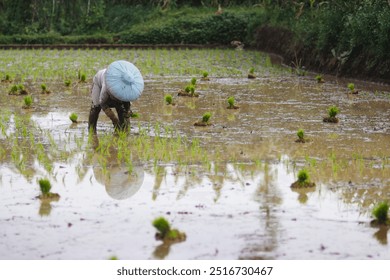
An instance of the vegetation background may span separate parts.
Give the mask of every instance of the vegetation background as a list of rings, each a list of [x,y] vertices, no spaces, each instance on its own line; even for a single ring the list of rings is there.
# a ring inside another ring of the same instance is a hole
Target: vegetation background
[[[13,44],[178,44],[229,45],[232,40],[242,41],[246,46],[276,53],[284,57],[287,64],[291,63],[297,66],[305,65],[313,70],[380,80],[390,81],[390,0],[356,0],[352,1],[334,0],[323,1],[309,0],[171,0],[0,0],[0,44],[6,45]],[[220,5],[222,12],[217,12]]]

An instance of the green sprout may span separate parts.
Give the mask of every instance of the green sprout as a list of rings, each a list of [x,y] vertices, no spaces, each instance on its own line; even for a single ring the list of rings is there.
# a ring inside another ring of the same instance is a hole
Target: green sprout
[[[323,83],[324,81],[322,75],[317,75],[315,78],[318,83]]]
[[[38,181],[40,188],[40,189],[43,195],[46,196],[44,195],[49,195],[51,188],[52,187],[50,181],[47,179],[41,179]]]
[[[31,95],[28,95],[24,97],[24,103],[26,107],[30,107],[32,104],[33,100]]]
[[[81,73],[80,76],[79,80],[80,78],[80,82],[86,82],[86,74],[85,73]]]
[[[186,235],[176,229],[171,229],[171,227],[168,221],[163,217],[160,217],[155,219],[152,223],[152,225],[156,228],[158,232],[156,234],[156,239],[170,242],[180,242],[185,240],[186,239]]]
[[[339,112],[339,108],[335,106],[332,106],[328,108],[328,114],[330,118],[335,118],[336,116]]]
[[[203,78],[207,78],[209,74],[207,73],[209,72],[205,71],[202,73],[203,77]]]
[[[173,103],[173,99],[172,95],[168,94],[166,95],[165,95],[164,99],[167,104],[170,105]]]
[[[252,67],[249,69],[249,73],[253,75],[255,70],[255,69],[256,68]]]
[[[195,88],[193,84],[189,84],[191,85],[187,85],[185,88],[185,92],[190,93],[192,96],[195,92]]]
[[[298,172],[298,182],[301,184],[305,184],[309,182],[309,175],[307,171],[308,170],[303,169]]]
[[[298,139],[301,141],[304,141],[305,135],[304,130],[303,129],[299,129],[297,132]]]
[[[228,106],[229,109],[234,108],[234,104],[235,100],[234,101],[234,96],[230,96],[228,99],[229,108]]]
[[[163,217],[159,217],[154,220],[152,224],[156,228],[160,235],[163,240],[167,235],[170,230],[171,230],[169,222]]]
[[[191,79],[191,83],[194,87],[196,85],[197,79],[196,78],[193,78]]]
[[[375,207],[374,208],[372,212],[373,215],[376,219],[379,224],[386,224],[389,218],[388,219],[388,214],[389,206],[388,202],[385,201],[380,203]]]
[[[203,114],[202,118],[202,122],[204,123],[208,123],[211,117],[211,113],[209,112],[207,112]]]
[[[24,91],[25,89],[25,88],[23,84],[19,84],[18,86],[17,84],[17,87],[19,91]]]
[[[12,94],[16,94],[18,91],[18,86],[17,85],[13,85],[11,88],[9,93]]]
[[[41,84],[41,88],[43,92],[46,92],[47,90],[47,88],[46,84]]]
[[[7,81],[11,81],[11,77],[8,73],[7,75],[6,73],[5,78],[4,80]]]
[[[71,85],[71,81],[68,79],[64,81],[65,86],[69,87]]]
[[[354,83],[348,83],[348,85],[347,86],[350,91],[354,91],[355,90],[355,86]]]
[[[77,123],[78,115],[75,113],[71,113],[71,116],[70,114],[69,118],[73,123]]]

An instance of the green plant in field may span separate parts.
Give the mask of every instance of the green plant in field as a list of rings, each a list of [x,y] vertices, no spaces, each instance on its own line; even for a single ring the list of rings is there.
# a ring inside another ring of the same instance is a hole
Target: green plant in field
[[[387,201],[383,201],[376,206],[374,208],[372,212],[372,213],[375,218],[377,223],[380,224],[384,224],[388,223],[389,219],[388,214],[389,209],[389,205]]]
[[[50,92],[47,88],[46,84],[42,83],[41,86],[41,93],[44,94],[50,93]]]
[[[39,183],[40,188],[41,192],[44,196],[46,196],[50,193],[51,187],[52,187],[50,182],[49,180],[45,178],[46,179],[39,179],[38,183]]]
[[[303,169],[299,171],[297,177],[297,181],[292,184],[291,187],[292,188],[311,188],[315,186],[315,183],[310,182],[310,179],[308,171],[305,169]]]
[[[69,87],[71,85],[71,81],[68,79],[64,81],[65,86]]]
[[[86,82],[86,74],[84,73],[79,72],[79,81],[82,82]]]
[[[211,119],[211,113],[209,112],[207,112],[203,114],[202,118],[202,122],[205,123],[209,123],[210,117]]]
[[[24,97],[24,103],[25,107],[29,108],[30,107],[31,107],[33,100],[31,95],[28,95]]]
[[[168,94],[164,96],[164,101],[165,99],[166,104],[171,105],[173,105],[173,98],[171,94]]]
[[[355,87],[354,83],[348,83],[347,87],[348,87],[350,93],[353,94],[358,94],[358,92],[355,88]]]
[[[332,106],[328,108],[328,114],[330,118],[335,118],[336,116],[339,112],[339,108],[335,106]]]
[[[305,137],[305,133],[303,129],[299,129],[297,132],[298,139],[295,141],[300,143],[304,143],[308,140]]]
[[[308,182],[309,180],[309,175],[307,171],[308,170],[303,169],[299,171],[298,174],[297,179],[298,177],[298,181],[300,184],[304,184]]]
[[[69,117],[69,118],[73,123],[77,123],[78,117],[78,115],[77,114],[73,112]]]
[[[207,71],[203,71],[202,75],[204,79],[205,78],[208,78],[209,73]]]
[[[335,106],[332,106],[328,108],[328,117],[326,117],[322,120],[325,122],[338,123],[339,120],[338,119],[336,116],[339,112],[339,108]]]
[[[185,87],[185,92],[190,93],[192,96],[195,92],[195,86],[192,84],[188,85]]]
[[[186,235],[176,229],[171,229],[171,227],[168,221],[163,217],[160,217],[155,219],[152,223],[152,224],[157,230],[156,236],[155,236],[157,240],[161,240],[165,242],[180,242],[185,240],[186,239]]]
[[[228,107],[226,108],[231,109],[238,109],[239,107],[235,105],[235,100],[234,96],[232,96],[227,99],[228,105]]]
[[[315,80],[319,83],[324,83],[324,81],[322,75],[317,75],[315,78]]]
[[[195,77],[191,79],[191,83],[194,87],[196,85],[197,79]]]
[[[6,82],[11,82],[12,80],[11,81],[11,76],[9,74],[5,74],[5,76],[3,80],[1,81]]]
[[[249,69],[249,73],[253,75],[255,71],[255,69],[256,68],[252,67]]]
[[[171,230],[169,222],[163,217],[159,217],[154,220],[152,224],[156,228],[158,232],[161,236],[163,238],[167,235],[170,230]]]
[[[135,112],[131,112],[130,117],[133,118],[139,118],[140,116],[140,114]]]
[[[18,86],[17,85],[13,85],[10,90],[9,93],[10,94],[17,94],[18,90]]]

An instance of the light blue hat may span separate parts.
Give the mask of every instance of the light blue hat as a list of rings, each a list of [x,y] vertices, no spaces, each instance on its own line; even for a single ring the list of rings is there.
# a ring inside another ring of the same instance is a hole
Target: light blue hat
[[[137,67],[131,63],[123,60],[119,60],[111,63],[108,67],[105,74],[105,80],[107,88],[112,95],[118,100],[126,102],[133,101],[139,98],[144,88],[144,81],[142,75]]]

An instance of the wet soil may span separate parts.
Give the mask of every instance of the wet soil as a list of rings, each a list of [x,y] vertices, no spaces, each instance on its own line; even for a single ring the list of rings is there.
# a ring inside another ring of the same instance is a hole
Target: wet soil
[[[390,89],[383,86],[355,80],[359,87],[359,95],[345,95],[346,81],[327,76],[324,84],[318,84],[312,75],[298,77],[288,72],[269,73],[265,71],[263,76],[251,81],[245,77],[217,77],[199,86],[200,95],[197,99],[178,98],[174,110],[169,106],[162,106],[165,94],[175,92],[189,77],[163,77],[145,74],[145,90],[141,98],[132,104],[132,109],[140,113],[140,118],[131,120],[130,142],[139,134],[139,128],[153,126],[157,123],[174,127],[177,132],[191,141],[198,140],[207,157],[205,161],[180,163],[176,159],[166,163],[132,159],[137,172],[131,174],[114,159],[108,161],[104,169],[99,160],[88,160],[87,150],[71,154],[53,162],[52,171],[48,172],[38,160],[26,164],[26,171],[22,172],[12,158],[12,148],[4,134],[0,132],[0,196],[2,200],[0,207],[0,259],[107,259],[113,256],[124,259],[389,259],[388,228],[372,228],[371,210],[376,203],[390,198]],[[59,80],[50,95],[36,95],[35,111],[25,112],[21,107],[22,97],[6,95],[8,85],[1,86],[0,100],[11,113],[10,123],[18,113],[26,116],[44,132],[50,133],[51,138],[39,139],[47,148],[57,142],[59,153],[77,145],[75,141],[67,142],[63,139],[87,138],[87,122],[90,104],[88,83],[77,85],[69,89]],[[157,216],[164,216],[187,235],[184,242],[167,244],[155,239],[155,230],[151,223]],[[61,199],[51,203],[43,203],[35,198],[40,191],[35,181],[43,176],[49,176],[53,182],[53,191],[61,195]],[[302,166],[307,168],[317,187],[305,189],[290,188]],[[332,104],[340,108],[340,121],[336,126],[322,122],[322,116]],[[194,128],[193,124],[199,117],[199,112],[212,112],[213,126],[200,129]],[[98,137],[113,132],[111,121],[101,113],[98,124]],[[298,128],[303,128],[312,141],[302,145],[293,144]],[[233,94],[240,103],[240,110],[226,110],[226,99]],[[72,112],[77,112],[81,121],[77,126],[72,126],[68,116]],[[38,83],[28,89],[39,91]]]

